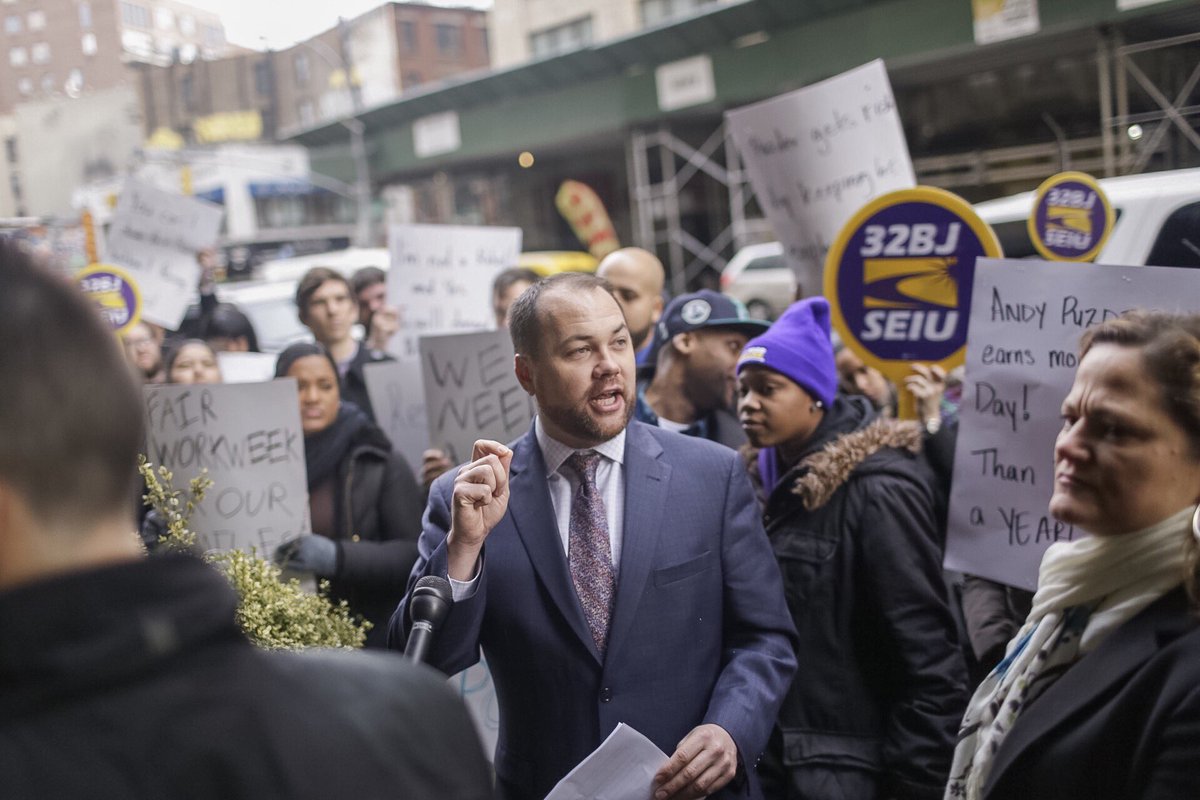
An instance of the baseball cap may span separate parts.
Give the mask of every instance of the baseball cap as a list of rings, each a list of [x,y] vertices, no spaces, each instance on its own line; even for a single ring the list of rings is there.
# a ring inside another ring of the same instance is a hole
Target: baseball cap
[[[736,299],[714,291],[706,289],[681,295],[670,301],[656,326],[651,351],[651,359],[655,358],[661,345],[677,334],[701,329],[716,328],[734,329],[752,338],[765,332],[770,326],[769,322],[751,318],[745,306]]]

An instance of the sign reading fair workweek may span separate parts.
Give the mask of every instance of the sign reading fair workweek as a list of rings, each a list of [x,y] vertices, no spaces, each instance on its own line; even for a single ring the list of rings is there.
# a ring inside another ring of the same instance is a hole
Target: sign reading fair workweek
[[[1200,272],[1186,269],[1069,264],[1027,260],[981,259],[976,263],[968,335],[966,371],[955,460],[945,563],[948,568],[1033,590],[1042,554],[1050,544],[1083,536],[1084,532],[1054,519],[1047,510],[1054,482],[1053,447],[1061,425],[1061,404],[1071,388],[1077,366],[1080,337],[1087,328],[1134,308],[1200,312]]]
[[[884,63],[880,59],[811,86],[727,113],[727,122],[758,199],[786,253],[805,297],[822,293],[822,271],[829,248],[847,220],[866,203],[881,194],[915,185],[915,178],[901,122]]]
[[[185,492],[189,481],[205,469],[214,483],[190,520],[203,550],[255,549],[260,556],[271,558],[277,545],[309,530],[305,454],[295,379],[287,378],[261,383],[226,385],[167,385],[146,387],[144,392],[148,458],[156,468],[163,465],[174,473],[174,487]]]

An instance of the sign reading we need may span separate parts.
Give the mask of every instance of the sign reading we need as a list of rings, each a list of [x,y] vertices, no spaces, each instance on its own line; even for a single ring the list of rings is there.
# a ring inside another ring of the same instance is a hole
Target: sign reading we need
[[[270,558],[279,544],[309,531],[306,465],[296,380],[289,378],[267,382],[229,385],[163,385],[144,388],[148,457],[155,467],[164,466],[174,473],[174,488],[186,491],[188,483],[205,469],[214,483],[190,521],[203,550],[253,549],[261,556]]]
[[[902,127],[884,63],[879,59],[856,69],[778,97],[726,113],[727,122],[758,199],[786,253],[805,297],[822,292],[822,270],[830,245],[847,220],[866,202],[889,191],[915,186],[915,178]]]
[[[1055,438],[1062,426],[1061,405],[1074,381],[1081,335],[1088,328],[1135,308],[1185,312],[1200,312],[1200,273],[1192,270],[1141,266],[1127,267],[984,258],[976,264],[968,336],[966,370],[955,459],[945,562],[948,568],[1029,589],[1035,588],[1041,556],[1051,543],[1079,538],[1083,532],[1051,517],[1046,509],[1053,491]]]

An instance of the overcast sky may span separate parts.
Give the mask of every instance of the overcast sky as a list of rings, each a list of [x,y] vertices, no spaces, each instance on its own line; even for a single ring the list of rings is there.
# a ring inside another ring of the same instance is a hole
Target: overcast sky
[[[189,4],[221,15],[228,40],[234,44],[261,50],[267,45],[276,48],[285,47],[336,25],[339,16],[352,18],[382,4],[379,0],[339,0],[333,3],[326,0],[293,0],[289,3],[282,3],[277,0],[183,0]],[[491,7],[491,0],[425,0],[429,5]]]

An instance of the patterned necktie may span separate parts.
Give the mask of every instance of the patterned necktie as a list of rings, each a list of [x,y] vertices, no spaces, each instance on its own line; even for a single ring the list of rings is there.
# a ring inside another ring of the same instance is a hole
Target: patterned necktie
[[[596,482],[596,472],[602,456],[594,451],[573,453],[563,465],[578,475],[578,485],[573,494],[569,523],[568,561],[572,579],[589,627],[601,656],[605,654],[615,583],[605,506]]]

